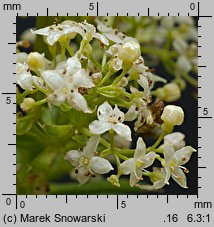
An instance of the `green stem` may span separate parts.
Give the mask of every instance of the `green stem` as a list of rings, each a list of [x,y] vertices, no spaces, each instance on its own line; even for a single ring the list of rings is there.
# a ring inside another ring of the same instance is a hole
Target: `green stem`
[[[66,42],[63,43],[69,53],[71,57],[74,56],[74,52],[70,45]]]
[[[113,81],[112,85],[115,86],[117,85],[126,74],[128,70],[123,70],[121,74]]]
[[[93,182],[90,182],[81,186],[77,183],[76,182],[68,183],[51,183],[50,186],[50,194],[57,195],[85,195],[89,193],[92,195],[109,194],[129,194],[130,192],[138,194],[140,193],[147,192],[137,187],[130,188],[129,181],[128,179],[120,179],[120,187],[116,187],[111,184],[105,180]]]
[[[114,130],[112,129],[111,128],[109,132],[110,140],[110,144],[111,152],[114,153]]]
[[[119,171],[120,161],[118,156],[115,152],[115,150],[114,145],[115,147],[114,142],[114,130],[112,129],[109,130],[110,142],[110,146],[111,152],[114,157],[116,162],[117,168]]]
[[[65,53],[66,49],[64,45],[61,43],[60,42],[61,48],[61,61],[65,61]]]
[[[105,51],[103,56],[102,63],[102,69],[104,69],[106,64],[107,55]]]
[[[189,83],[196,88],[198,87],[198,81],[189,75],[187,74],[182,74],[182,77]]]
[[[102,67],[98,61],[92,56],[91,55],[90,59],[96,67],[100,70],[102,70]]]
[[[90,137],[93,135],[85,128],[83,128],[79,130],[81,133],[86,135]],[[108,143],[105,139],[101,138],[100,139],[100,143],[106,147],[109,148],[110,146],[109,141]]]
[[[129,158],[119,153],[117,153],[118,157],[119,157],[124,160],[128,160]]]
[[[48,101],[46,97],[45,99],[43,99],[34,103],[35,108],[36,107],[41,105],[47,102]]]
[[[156,148],[161,142],[166,134],[166,133],[162,131],[161,135],[159,137],[155,143],[150,147],[147,149],[147,153],[148,152],[152,150],[156,149]]]
[[[97,87],[101,87],[113,74],[113,72],[112,71],[108,71],[108,72],[105,76],[100,82],[97,86]]]

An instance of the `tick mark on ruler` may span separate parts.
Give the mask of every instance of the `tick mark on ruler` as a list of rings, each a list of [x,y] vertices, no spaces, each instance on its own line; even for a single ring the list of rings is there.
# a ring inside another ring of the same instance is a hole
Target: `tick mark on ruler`
[[[202,119],[211,119],[213,117],[211,116],[200,116],[197,118]]]

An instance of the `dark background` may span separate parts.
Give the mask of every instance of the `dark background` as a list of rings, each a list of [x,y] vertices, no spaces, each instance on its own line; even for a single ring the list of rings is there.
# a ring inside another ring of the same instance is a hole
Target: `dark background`
[[[175,127],[174,131],[178,131],[183,132],[186,136],[186,144],[191,146],[197,149],[198,145],[198,104],[197,100],[193,97],[193,93],[197,91],[191,86],[188,83],[186,89],[182,94],[182,98],[174,104],[180,106],[184,109],[185,115],[185,120],[183,126]],[[191,158],[189,162],[185,165],[190,172],[187,175],[188,182],[187,184],[189,188],[185,189],[182,188],[176,183],[172,180],[170,180],[170,186],[165,187],[157,193],[152,193],[148,192],[148,194],[171,194],[175,195],[180,194],[193,195],[198,194],[198,162],[197,153],[194,153]],[[16,22],[16,38],[18,42],[20,40],[20,36],[22,32],[29,28],[36,27],[36,17],[17,17]],[[167,73],[161,64],[155,68],[155,73],[160,76],[167,78],[165,79],[171,78]],[[196,28],[197,26],[197,18],[195,18]],[[27,51],[26,52],[32,51],[30,47]]]

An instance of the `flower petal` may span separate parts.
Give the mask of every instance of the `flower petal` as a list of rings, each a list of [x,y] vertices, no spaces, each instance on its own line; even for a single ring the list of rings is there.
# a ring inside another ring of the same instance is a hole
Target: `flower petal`
[[[130,179],[129,182],[131,187],[134,187],[137,183],[138,182],[140,181],[140,178],[138,177],[137,176],[133,171],[130,175]]]
[[[161,169],[161,171],[163,174],[164,177],[165,175],[164,182],[165,184],[169,184],[170,175],[171,173],[169,167],[166,167],[165,165],[165,167]]]
[[[105,132],[110,130],[111,128],[111,123],[107,122],[103,122],[98,120],[94,120],[96,121],[91,122],[89,126],[90,132],[90,133],[95,134],[101,134]]]
[[[72,80],[71,79],[71,84],[74,89],[76,88],[77,89],[80,87],[89,88],[94,87],[94,84],[92,80],[89,76],[87,72],[83,69],[79,69],[81,70],[75,71],[77,72],[73,74],[71,78]]]
[[[121,111],[119,109],[116,104],[115,107],[113,111],[114,111],[114,114],[116,118],[117,118],[119,122],[123,122],[124,120],[124,113]]]
[[[146,168],[152,165],[154,161],[157,156],[157,154],[156,153],[152,151],[153,152],[149,152],[149,153],[145,155],[143,159],[141,159],[142,163],[141,168]]]
[[[79,160],[81,156],[81,153],[77,150],[70,150],[72,151],[68,151],[65,155],[65,160],[68,160],[73,166],[77,166],[79,164]]]
[[[146,146],[142,138],[140,136],[137,141],[137,144],[134,155],[134,159],[137,161],[138,160],[142,160],[144,156],[146,153]]]
[[[47,71],[43,71],[42,70],[41,75],[44,79],[47,84],[53,91],[56,90],[63,88],[65,86],[65,82],[63,78],[56,72],[53,70],[45,70]]]
[[[19,84],[24,90],[28,90],[28,91],[32,90],[32,82],[33,84],[32,75],[28,72],[24,72],[20,74],[18,74],[17,73],[16,78],[17,84]]]
[[[104,174],[109,172],[109,171],[113,170],[113,168],[109,161],[103,158],[97,157],[92,157],[91,162],[90,160],[89,168],[90,168],[92,172],[100,174]]]
[[[73,175],[78,181],[81,185],[87,183],[89,180],[91,176],[90,171],[89,173],[89,169],[88,169],[84,166],[77,166],[75,169],[75,171]]]
[[[120,166],[120,171],[123,173],[121,174],[125,174],[125,175],[129,174],[133,171],[134,167],[134,159],[132,158],[129,159],[123,162]]]
[[[75,109],[79,111],[83,111],[85,113],[90,113],[92,112],[88,107],[87,101],[85,100],[84,96],[77,92],[74,92],[67,95],[67,100],[68,104],[72,106]]]
[[[171,171],[171,175],[174,181],[178,183],[181,187],[185,188],[189,188],[187,186],[187,180],[185,175],[182,169],[178,167],[177,168],[176,167],[172,173]]]
[[[49,34],[50,28],[49,26],[47,27],[36,30],[35,31],[31,30],[32,33],[35,34],[47,36]]]
[[[113,115],[113,110],[109,103],[107,101],[105,102],[101,105],[98,107],[97,114],[99,120],[102,121],[107,121],[110,115]]]
[[[75,56],[68,58],[66,64],[67,62],[67,70],[69,71],[73,71],[71,72],[78,70],[82,68],[81,64],[76,54]]]
[[[171,160],[173,157],[174,153],[174,149],[171,145],[165,144],[162,145],[165,161],[167,165]]]
[[[112,128],[118,135],[122,137],[128,141],[132,141],[131,135],[131,131],[129,127],[126,125],[122,123],[118,123],[116,124],[112,124]]]
[[[47,40],[48,44],[52,46],[54,43],[58,41],[60,37],[64,35],[64,32],[59,30],[52,30],[54,31],[50,31],[47,37]]]
[[[108,39],[104,36],[98,33],[95,33],[94,36],[94,38],[98,39],[100,42],[107,46],[109,45]]]
[[[140,79],[137,80],[137,81],[139,84],[144,90],[144,95],[142,96],[147,97],[150,95],[150,88],[149,87],[148,80],[144,75],[140,74]]]
[[[131,106],[127,112],[126,112],[124,121],[132,121],[136,119],[138,115],[138,111],[136,110],[136,106],[135,105],[131,105]]]
[[[169,144],[173,146],[175,150],[177,150],[185,146],[185,140],[184,142],[185,135],[182,133],[178,132],[174,132],[170,134],[169,134],[164,137],[164,144]]]
[[[188,162],[193,152],[196,152],[196,150],[190,146],[186,146],[182,148],[181,149],[176,151],[173,158],[177,164],[179,166],[184,164]]]
[[[97,147],[99,143],[100,140],[100,136],[98,135],[94,135],[96,136],[92,136],[88,141],[82,152],[84,156],[89,157],[94,155],[97,149]]]

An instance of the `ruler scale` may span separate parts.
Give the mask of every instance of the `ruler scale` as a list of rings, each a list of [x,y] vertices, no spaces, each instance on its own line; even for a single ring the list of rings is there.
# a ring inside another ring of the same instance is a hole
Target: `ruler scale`
[[[214,111],[213,100],[213,88],[211,87],[214,83],[212,68],[213,60],[212,52],[214,48],[213,41],[214,32],[213,28],[214,22],[213,14],[214,2],[206,0],[202,1],[182,1],[173,2],[169,0],[156,1],[152,0],[144,2],[139,0],[125,1],[102,0],[98,1],[87,0],[71,1],[63,0],[59,1],[31,2],[26,0],[18,1],[1,1],[1,35],[2,71],[0,87],[1,91],[1,155],[1,206],[0,219],[1,225],[13,225],[20,226],[34,224],[42,226],[52,226],[76,224],[80,226],[87,223],[88,225],[101,224],[105,226],[119,225],[128,226],[135,224],[166,226],[170,226],[175,223],[186,226],[193,224],[207,226],[213,225],[214,219],[213,204],[214,200],[213,189],[214,155],[212,145],[213,116]],[[16,128],[15,71],[16,57],[15,53],[16,25],[16,16],[66,16],[173,16],[197,16],[198,22],[198,119],[198,195],[192,195],[79,195],[16,195]]]

